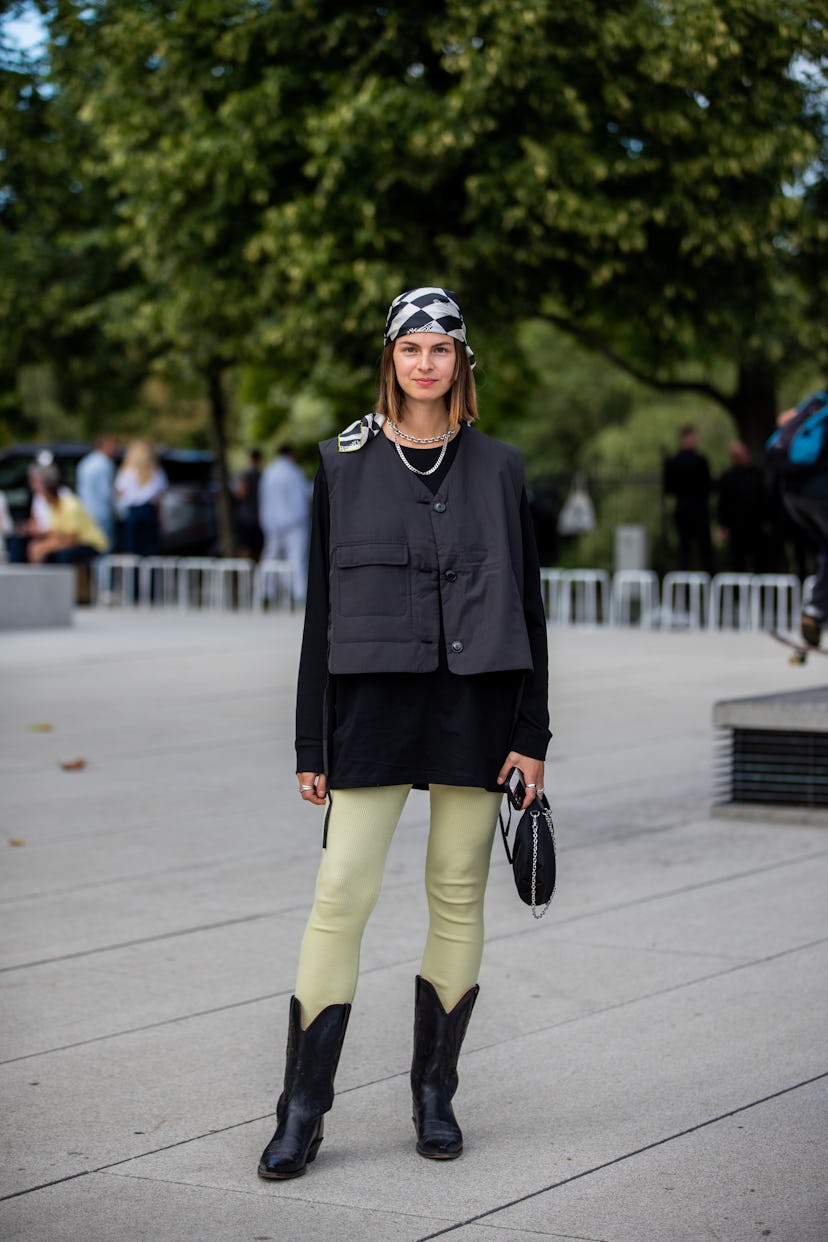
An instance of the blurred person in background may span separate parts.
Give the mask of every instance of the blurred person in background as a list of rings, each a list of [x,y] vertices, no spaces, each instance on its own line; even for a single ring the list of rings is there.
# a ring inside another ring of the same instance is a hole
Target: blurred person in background
[[[52,509],[47,500],[44,489],[44,471],[52,468],[53,458],[51,453],[44,452],[28,467],[28,482],[31,493],[30,516],[24,521],[19,523],[8,539],[7,551],[9,560],[14,563],[26,563],[28,559],[27,552],[30,540],[41,536],[50,530],[52,522]],[[74,495],[69,489],[61,485],[59,489],[60,495],[67,496]]]
[[[7,537],[13,534],[14,526],[6,497],[4,492],[0,491],[0,562],[5,562],[7,558],[6,545],[5,541]]]
[[[711,537],[709,503],[712,486],[712,479],[708,460],[698,449],[698,432],[694,425],[687,424],[681,428],[679,435],[679,451],[665,461],[663,480],[664,493],[675,498],[674,520],[678,539],[678,568],[684,572],[693,568],[694,550],[698,555],[699,567],[711,575],[715,573],[715,561]]]
[[[166,475],[159,465],[154,451],[148,443],[142,440],[134,440],[128,446],[123,463],[115,478],[114,486],[117,506],[124,519],[123,546],[125,552],[141,556],[158,555],[160,543],[160,527],[158,509],[160,496],[169,486]]]
[[[247,468],[238,475],[233,491],[233,495],[236,502],[235,517],[237,548],[239,556],[247,557],[257,562],[261,556],[263,545],[263,535],[259,520],[259,497],[262,468],[262,455],[259,449],[254,448],[249,451]]]
[[[114,458],[117,451],[117,440],[112,434],[104,433],[97,437],[93,451],[85,456],[78,464],[76,479],[77,494],[81,503],[107,537],[109,551],[115,544],[115,520],[114,487],[115,471]]]
[[[727,546],[728,569],[737,573],[760,573],[766,570],[770,519],[770,501],[762,471],[754,464],[749,450],[743,442],[737,441],[729,446],[730,467],[721,476],[718,483],[717,518],[720,534]]]
[[[528,494],[540,564],[544,566],[554,566],[558,564],[560,552],[560,542],[558,532],[558,525],[561,507],[560,495],[556,484],[550,481],[536,484],[528,490]]]
[[[816,555],[816,570],[812,586],[802,608],[800,619],[801,633],[806,645],[820,647],[823,629],[828,621],[828,435],[823,426],[822,449],[810,468],[797,472],[784,473],[780,483],[783,500],[788,512],[813,542]],[[783,428],[800,414],[807,415],[807,400],[799,406],[785,411],[778,416],[778,425]],[[828,401],[823,391],[808,399],[818,407],[814,414],[825,419]],[[823,405],[819,411],[820,397]]]
[[[91,561],[106,550],[108,545],[106,536],[83,506],[77,496],[60,487],[60,477],[56,466],[47,466],[42,469],[42,494],[49,507],[51,519],[49,530],[33,533],[28,539],[27,558],[30,563],[74,564]]]
[[[293,598],[299,602],[304,601],[307,587],[307,565],[310,511],[311,485],[296,460],[292,445],[282,445],[277,457],[263,472],[259,487],[259,521],[264,538],[263,561],[286,561],[291,566]]]
[[[31,498],[30,517],[28,523],[24,523],[20,533],[28,533],[27,527],[33,532],[41,532],[49,528],[52,520],[51,509],[44,494],[43,481],[43,470],[54,465],[54,459],[51,452],[43,452],[38,455],[37,460],[30,465],[28,472],[28,479],[31,492]],[[60,490],[61,494],[72,495],[71,489],[61,483]]]

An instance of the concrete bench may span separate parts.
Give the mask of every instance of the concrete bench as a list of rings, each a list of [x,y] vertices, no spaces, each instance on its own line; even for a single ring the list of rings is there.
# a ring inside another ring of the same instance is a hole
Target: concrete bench
[[[0,565],[0,630],[66,627],[72,625],[72,611],[75,597],[76,577],[73,566],[48,566]]]

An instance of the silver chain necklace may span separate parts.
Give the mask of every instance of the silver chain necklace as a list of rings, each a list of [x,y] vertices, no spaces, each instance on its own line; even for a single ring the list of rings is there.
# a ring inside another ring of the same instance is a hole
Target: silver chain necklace
[[[389,418],[388,422],[394,433],[394,443],[398,456],[406,468],[420,477],[427,477],[435,473],[442,463],[446,453],[449,441],[455,433],[455,429],[450,428],[442,435],[421,440],[410,436],[405,436],[405,438],[415,443],[426,444],[435,444],[442,441],[442,447],[438,457],[433,466],[426,470],[420,470],[413,466],[403,452],[399,439],[400,434],[405,435]]]
[[[444,440],[446,435],[453,434],[450,428],[446,433],[424,438],[415,437],[407,433],[389,418],[385,418],[388,424],[393,429],[395,435],[412,443],[424,445],[439,443]]]

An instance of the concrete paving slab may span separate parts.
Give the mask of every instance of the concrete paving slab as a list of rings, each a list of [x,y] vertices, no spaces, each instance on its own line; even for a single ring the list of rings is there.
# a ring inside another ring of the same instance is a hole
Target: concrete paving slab
[[[292,993],[301,929],[293,915],[288,918],[218,927],[189,936],[145,943],[0,976],[0,1065],[172,1022],[182,1023],[210,1012],[288,997]],[[480,979],[483,990],[509,982],[517,1009],[508,1034],[524,1033],[633,996],[648,994],[729,968],[736,959],[683,951],[675,954],[610,944],[595,945],[559,936],[540,940],[529,931],[523,936],[493,941]],[[376,990],[394,986],[408,1011],[423,936],[390,938],[400,927],[388,925],[389,939],[367,935],[362,957],[362,985],[369,976],[382,976]],[[484,1042],[505,1037],[501,1029],[505,1015],[499,1010],[497,1032],[489,1035],[482,1001],[469,1039]],[[380,1055],[385,1029],[368,1040],[368,1059]],[[43,1024],[43,993],[49,996],[50,1023]],[[359,1006],[352,1019],[356,1024],[364,1002],[361,985]],[[262,954],[262,944],[273,941],[275,952]],[[404,1029],[407,1040],[411,1013],[405,1012]]]
[[[167,847],[170,832],[150,834],[148,851],[132,840],[119,869],[118,843],[110,841],[101,861],[97,841],[55,848],[58,856],[52,861],[51,850],[12,850],[5,875],[9,927],[0,955],[3,967],[96,950],[136,939],[148,917],[157,936],[243,918],[264,918],[272,911],[306,910],[319,853],[321,826],[314,821],[306,834],[290,825],[269,847],[261,844],[271,826],[248,825],[240,843],[223,821],[206,834],[207,844],[193,856],[200,830],[181,828]],[[573,864],[571,882],[563,882],[547,920],[556,923],[594,908],[592,885],[605,897],[615,878],[616,906],[661,892],[673,894],[678,886],[723,879],[737,867],[745,874],[744,847],[749,843],[751,855],[747,870],[775,869],[794,850],[814,862],[828,851],[825,834],[815,830],[781,838],[778,831],[745,828],[741,837],[714,823],[657,835],[623,836],[615,849],[590,853]],[[401,899],[407,884],[412,900],[421,905],[420,873],[424,848],[425,799],[413,795],[394,843],[384,889]],[[494,935],[525,927],[528,911],[512,900],[497,910]],[[511,891],[511,884],[499,841],[495,839],[492,892]],[[567,877],[569,852],[578,849],[575,824],[558,828],[562,877]],[[146,868],[153,851],[158,851],[158,866]],[[9,895],[15,883],[19,894]]]
[[[559,827],[563,881],[550,914],[537,926],[514,895],[508,871],[497,853],[489,893],[481,996],[466,1044],[458,1108],[467,1133],[467,1154],[447,1168],[415,1157],[408,1099],[412,980],[422,944],[424,804],[412,799],[392,851],[384,891],[366,937],[359,991],[323,1152],[307,1178],[277,1186],[257,1180],[254,1163],[270,1133],[281,1071],[286,1004],[319,847],[318,826],[300,818],[291,771],[293,687],[301,624],[299,617],[80,613],[72,631],[4,635],[0,643],[0,824],[27,845],[6,849],[0,876],[1,941],[26,953],[74,944],[81,955],[0,974],[10,1050],[24,1058],[0,1067],[8,1152],[2,1221],[33,1237],[103,1237],[112,1202],[122,1238],[268,1236],[421,1239],[446,1230],[469,1237],[601,1236],[614,1192],[635,1230],[637,1174],[631,1154],[654,1142],[667,1154],[694,1125],[712,1131],[733,1108],[756,1110],[755,1142],[773,1153],[775,1117],[758,1102],[825,1072],[825,947],[804,943],[823,936],[825,834],[815,826],[710,820],[711,704],[719,698],[802,688],[814,670],[791,669],[764,635],[553,631],[552,755],[548,779]],[[556,1179],[585,1191],[610,1159],[619,1181],[549,1230],[549,1216],[464,1223],[515,1198],[515,1180],[539,1202]],[[676,1149],[676,1200],[725,1202],[729,1168]],[[780,1122],[790,1164],[803,1168],[803,1181],[788,1184],[789,1219],[809,1221],[814,1201],[807,1143],[826,1129],[808,1121],[800,1134]],[[62,773],[55,762],[70,751],[91,758],[84,773]],[[668,1242],[674,1225],[666,1208],[652,1215]],[[37,720],[55,724],[53,734],[28,733]],[[71,1179],[43,1191],[31,1187],[62,1176]],[[199,930],[194,912],[213,920]]]
[[[0,1044],[3,1060],[101,1037],[100,1014],[107,1014],[109,1035],[204,1011],[203,996],[209,995],[211,1010],[289,991],[316,862],[316,851],[301,869],[258,865],[253,886],[265,912],[276,895],[293,902],[282,914],[259,913],[219,919],[213,926],[127,945],[103,941],[99,949],[71,959],[70,918],[61,919],[62,961],[44,962],[38,971],[8,971],[0,975],[0,995],[14,1002],[0,1007]],[[578,900],[572,917],[572,893],[580,890],[582,876],[576,875],[541,929],[528,920],[528,911],[516,902],[506,867],[490,889],[490,950],[485,961],[507,975],[519,936],[522,971],[546,960],[535,938],[541,934],[556,960],[555,977],[597,978],[596,994],[606,997],[616,976],[632,987],[645,975],[657,988],[673,977],[697,977],[711,968],[705,959],[742,960],[762,952],[764,943],[774,946],[811,939],[825,929],[819,900],[802,904],[796,884],[779,882],[777,862],[763,864],[773,870],[747,876],[748,884],[770,884],[769,912],[757,927],[744,926],[741,902],[725,885],[720,919],[698,914],[708,898],[702,876],[719,885],[727,877],[718,848],[693,861],[688,843],[681,849],[679,829],[659,836],[659,846],[669,861],[670,882],[662,899],[653,890],[654,871],[644,848],[633,841],[599,852],[620,881],[619,910],[596,919],[587,916],[588,902]],[[418,884],[414,894],[389,874],[384,894],[366,937],[362,969],[375,970],[407,960],[416,970],[416,944],[421,944],[426,920]],[[31,919],[18,924],[16,934],[26,946],[59,900],[71,912],[76,894],[31,902]],[[227,884],[228,868],[208,868],[211,889],[218,887],[231,907],[239,885],[250,884],[248,867],[236,886]],[[116,917],[123,904],[143,909],[133,886],[117,885],[107,900]],[[608,969],[581,968],[592,944],[615,946]],[[674,916],[666,928],[658,904],[678,898],[688,907],[689,928]],[[828,860],[825,853],[802,860],[809,884],[822,885]],[[638,950],[655,949],[654,959],[640,951],[628,970],[618,976],[619,959],[638,940]],[[773,858],[783,846],[778,835],[763,833],[757,843]],[[48,989],[53,1025],[44,1029],[40,1016],[42,989]],[[192,911],[193,887],[181,893],[190,924],[202,910]],[[100,909],[84,923],[83,908],[75,918],[83,931],[96,922]],[[815,925],[810,931],[800,923],[804,911],[814,911]],[[667,950],[687,959],[677,971]],[[102,931],[125,934],[119,920]],[[636,895],[645,897],[645,907],[631,909]],[[423,843],[410,838],[408,852],[417,852]],[[140,989],[120,987],[128,979],[140,982]],[[554,987],[554,1005],[561,1003],[558,987]],[[164,901],[170,904],[170,895],[161,884]],[[550,986],[535,978],[536,989]],[[701,917],[701,932],[691,923]],[[566,927],[568,912],[576,924]],[[694,891],[677,893],[679,885]]]
[[[449,1236],[460,1242],[489,1242],[514,1236],[588,1236],[606,1242],[696,1242],[705,1238],[749,1242],[764,1237],[780,1242],[824,1242],[828,1220],[828,1185],[825,1178],[825,1118],[828,1107],[828,1080],[823,1079],[771,1099],[654,1148],[622,1157],[621,1161],[499,1212],[472,1226],[456,1229]]]
[[[253,1242],[286,1242],[301,1238],[332,1239],[342,1242],[414,1242],[442,1222],[430,1216],[373,1211],[316,1203],[308,1181],[306,1197],[297,1200],[251,1193],[231,1194],[206,1187],[190,1187],[120,1175],[113,1171],[95,1175],[38,1192],[35,1214],[31,1199],[15,1199],[0,1204],[0,1234],[6,1242],[112,1242],[112,1238],[173,1239],[177,1242],[203,1242],[206,1238],[228,1240],[249,1239]]]
[[[689,952],[741,958],[769,954],[828,937],[828,914],[820,905],[818,894],[828,889],[828,850],[799,861],[781,864],[689,889],[685,892],[659,896],[589,919],[586,934],[591,942],[621,944],[674,952]],[[584,927],[584,920],[577,919],[572,927]],[[715,918],[710,912],[715,904]]]
[[[169,1080],[193,1082],[194,1065],[201,1063],[206,1094],[190,1103],[193,1118],[203,1106],[205,1129],[215,1102],[212,1096],[215,1064],[231,1065],[239,1061],[238,1048],[246,1048],[241,1074],[252,1076],[247,1101],[257,1116],[271,1110],[277,1092],[296,945],[290,945],[279,993],[266,992],[270,973],[259,970],[254,981],[241,953],[228,962],[227,973],[212,985],[209,954],[180,965],[146,945],[143,969],[134,962],[135,950],[118,955],[113,977],[92,962],[88,990],[72,988],[78,971],[69,972],[50,1010],[50,1023],[42,1024],[42,994],[35,988],[27,1009],[13,993],[6,993],[22,1023],[3,1042],[5,1064],[0,1068],[9,1125],[28,1133],[54,1166],[61,1160],[61,1136],[53,1131],[56,1099],[70,1118],[89,1113],[88,1097],[103,1074],[111,1081],[107,1089],[107,1116],[97,1119],[95,1151],[85,1153],[94,1168],[115,1131],[121,1141],[168,1129]],[[710,976],[709,959],[567,945],[557,947],[553,974],[536,938],[532,947],[521,945],[522,969],[513,971],[515,944],[494,946],[475,1020],[466,1042],[466,1052],[502,1044],[531,1031],[544,1031],[587,1014]],[[339,1076],[340,1085],[370,1082],[379,1077],[406,1075],[410,1051],[414,961],[387,968],[369,958],[364,962],[359,992]],[[496,1004],[497,982],[487,994],[488,973],[513,988],[513,1005],[506,1009]],[[125,1058],[131,1071],[121,1083],[117,1068]],[[241,1084],[234,1082],[227,1102],[231,1107]],[[140,1085],[140,1109],[136,1122],[135,1082]],[[188,988],[193,1007],[188,1013],[183,1000]],[[108,1037],[99,1016],[104,1012],[110,1024]],[[88,1018],[71,1017],[73,995],[76,1009]]]
[[[466,1132],[467,1150],[448,1175],[444,1166],[417,1159],[412,1147],[406,1074],[362,1084],[343,1081],[321,1153],[312,1173],[315,1201],[405,1213],[413,1200],[423,1209],[459,1220],[538,1189],[757,1102],[780,1089],[777,1037],[785,1046],[784,1087],[795,1087],[824,1071],[824,1042],[818,1023],[822,1003],[818,987],[828,965],[828,949],[801,952],[794,970],[786,957],[745,968],[736,975],[692,984],[539,1032],[464,1053],[458,1112]],[[251,1157],[269,1136],[267,1124],[259,1120],[223,1136],[215,1134],[131,1161],[125,1170],[149,1178],[239,1190],[251,1187]],[[307,1194],[307,1180],[278,1186],[279,1195],[290,1197]],[[769,995],[774,997],[775,1022],[767,1022]]]
[[[659,830],[615,831],[614,835],[595,840],[575,820],[556,824],[561,884],[540,927],[561,925],[605,911],[660,897],[666,898],[699,888],[773,871],[784,865],[821,859],[828,848],[828,834],[818,828],[739,823],[730,827],[716,820],[695,819]],[[487,897],[492,904],[497,898],[496,925],[488,928],[494,937],[501,933],[501,926],[508,918],[508,930],[520,929],[531,915],[514,901],[513,880],[502,858],[501,844],[497,841]]]

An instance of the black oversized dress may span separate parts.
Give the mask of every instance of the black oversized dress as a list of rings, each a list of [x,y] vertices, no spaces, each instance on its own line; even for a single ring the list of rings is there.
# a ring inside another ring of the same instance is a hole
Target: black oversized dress
[[[524,611],[534,668],[526,673],[510,671],[464,676],[449,672],[442,641],[438,668],[430,673],[385,673],[329,676],[327,669],[330,517],[327,482],[321,465],[315,479],[306,614],[298,683],[296,721],[297,772],[323,772],[326,750],[329,789],[407,784],[425,788],[433,783],[479,787],[498,793],[497,775],[510,749],[543,760],[550,735],[548,727],[546,621],[540,592],[538,559],[526,493],[522,495],[520,517],[523,537]],[[438,471],[421,479],[435,493],[463,448],[463,430],[450,443]],[[420,470],[430,469],[440,455],[438,448],[409,450],[408,459]],[[389,470],[404,470],[393,442],[380,435]]]

